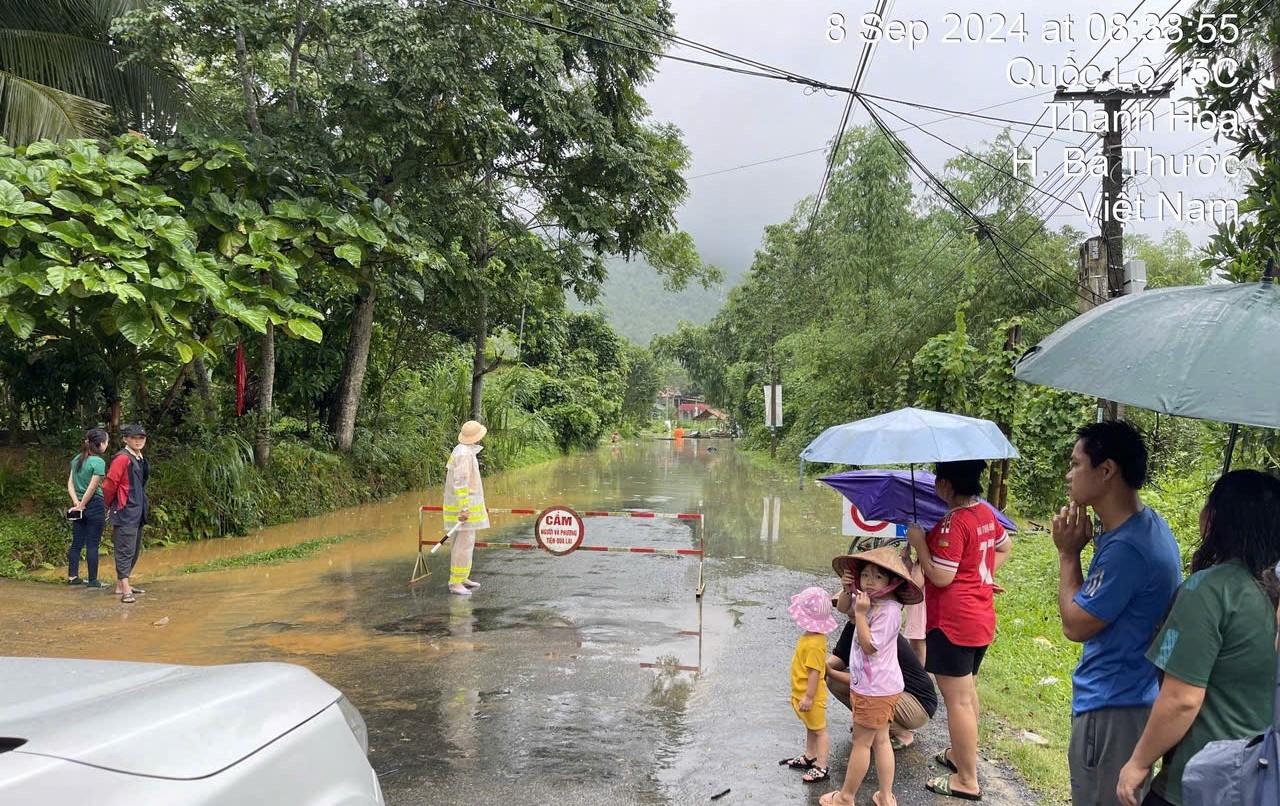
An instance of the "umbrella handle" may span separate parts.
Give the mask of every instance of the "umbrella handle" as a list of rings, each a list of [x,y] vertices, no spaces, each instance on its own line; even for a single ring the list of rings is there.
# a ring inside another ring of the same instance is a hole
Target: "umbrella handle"
[[[911,482],[912,500],[913,512],[912,519],[913,523],[918,521],[916,497],[916,490],[914,474],[914,463],[910,465],[911,473]]]

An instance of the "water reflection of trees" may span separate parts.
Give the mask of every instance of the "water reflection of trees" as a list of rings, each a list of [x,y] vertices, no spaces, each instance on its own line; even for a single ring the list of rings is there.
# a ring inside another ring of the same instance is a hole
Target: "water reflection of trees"
[[[737,452],[730,440],[684,440],[680,442],[654,440],[627,443],[486,479],[486,493],[492,507],[542,507],[559,503],[581,510],[648,509],[667,512],[695,511],[706,515],[708,558],[744,557],[798,569],[826,572],[832,557],[843,552],[848,540],[839,537],[841,496],[810,479],[800,491],[796,476],[767,466],[749,455]],[[508,540],[532,535],[532,518],[518,519],[498,516],[491,540]],[[776,537],[772,522],[762,535],[766,503],[771,495],[779,500]],[[697,529],[689,528],[689,545],[697,545]]]

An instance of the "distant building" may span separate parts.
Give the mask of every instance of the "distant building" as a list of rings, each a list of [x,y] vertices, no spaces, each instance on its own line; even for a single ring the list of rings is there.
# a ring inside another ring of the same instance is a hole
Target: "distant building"
[[[677,418],[683,420],[695,420],[710,408],[705,402],[699,401],[680,402],[677,407]]]
[[[728,423],[729,417],[727,414],[719,410],[708,406],[701,412],[693,417],[692,419],[699,422],[713,422],[722,427]]]

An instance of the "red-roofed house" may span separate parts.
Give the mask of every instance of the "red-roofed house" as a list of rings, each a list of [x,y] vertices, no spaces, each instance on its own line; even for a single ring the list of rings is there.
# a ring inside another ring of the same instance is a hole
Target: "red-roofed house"
[[[695,419],[710,408],[705,402],[695,401],[693,402],[683,402],[678,405],[677,410],[678,419],[689,420]]]

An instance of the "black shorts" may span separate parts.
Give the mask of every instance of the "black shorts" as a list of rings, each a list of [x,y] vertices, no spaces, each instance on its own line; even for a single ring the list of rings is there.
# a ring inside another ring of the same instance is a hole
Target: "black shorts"
[[[954,677],[962,677],[970,675],[977,675],[986,651],[986,646],[976,647],[960,646],[952,643],[940,628],[935,628],[926,633],[926,671],[933,674]]]

